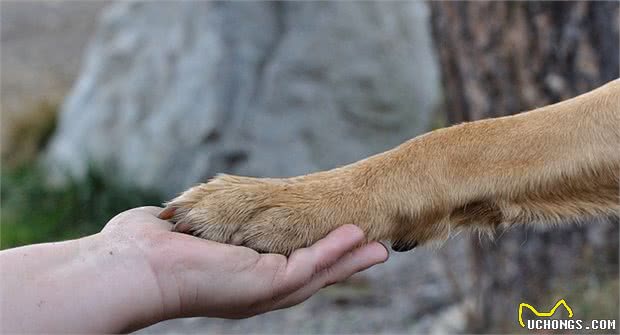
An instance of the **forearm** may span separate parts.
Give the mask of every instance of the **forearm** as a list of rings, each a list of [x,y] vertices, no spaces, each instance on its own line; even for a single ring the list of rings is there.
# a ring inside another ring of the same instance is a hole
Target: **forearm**
[[[148,265],[135,261],[141,258],[128,254],[136,252],[128,248],[120,248],[116,245],[106,245],[105,240],[95,236],[65,242],[41,244],[7,250],[0,253],[1,280],[0,287],[2,296],[1,327],[3,332],[31,333],[40,332],[65,332],[82,333],[103,332],[110,333],[139,327],[146,324],[158,321],[162,316],[156,307],[161,305],[157,284]]]
[[[618,184],[620,164],[620,131],[617,126],[620,121],[620,82],[616,81],[592,92],[564,102],[514,116],[472,122],[438,130],[413,139],[394,149],[354,164],[364,185],[369,185],[368,193],[376,199],[374,207],[388,215],[401,228],[395,236],[412,235],[418,242],[443,237],[455,226],[496,226],[503,223],[563,222],[582,217],[613,214],[618,207]]]
[[[617,148],[620,143],[620,131],[617,126],[620,121],[620,81],[616,80],[596,90],[563,102],[513,116],[479,121],[448,128],[424,140],[428,152],[436,152],[437,169],[441,181],[454,199],[457,206],[485,199],[507,201],[537,197],[547,198],[549,193],[588,193],[580,184],[592,180],[586,184],[614,187],[617,185],[617,170],[620,166],[620,153]],[[573,190],[563,190],[568,184]]]

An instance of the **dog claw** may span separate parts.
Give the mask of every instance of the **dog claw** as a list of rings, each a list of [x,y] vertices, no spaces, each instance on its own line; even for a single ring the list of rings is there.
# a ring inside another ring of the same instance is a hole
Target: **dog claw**
[[[166,207],[158,216],[158,218],[163,220],[167,220],[171,219],[174,215],[175,211],[175,208],[170,207]]]
[[[417,240],[412,242],[396,242],[392,243],[391,247],[393,251],[400,252],[405,252],[414,249],[418,244]]]
[[[185,233],[189,233],[191,229],[191,225],[186,223],[176,223],[172,229],[173,232]]]

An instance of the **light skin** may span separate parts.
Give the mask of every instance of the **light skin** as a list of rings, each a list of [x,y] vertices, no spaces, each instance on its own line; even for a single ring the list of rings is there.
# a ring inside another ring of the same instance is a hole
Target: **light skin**
[[[1,295],[0,332],[5,333],[95,333],[112,333],[136,330],[166,319],[196,316],[231,318],[243,318],[299,304],[325,286],[344,280],[355,273],[387,260],[388,252],[378,241],[365,244],[363,231],[353,225],[343,225],[310,247],[297,250],[288,257],[275,254],[260,254],[248,248],[222,244],[171,231],[172,225],[167,221],[156,218],[162,208],[144,207],[123,212],[111,220],[100,233],[71,241],[41,244],[0,251],[0,291]]]

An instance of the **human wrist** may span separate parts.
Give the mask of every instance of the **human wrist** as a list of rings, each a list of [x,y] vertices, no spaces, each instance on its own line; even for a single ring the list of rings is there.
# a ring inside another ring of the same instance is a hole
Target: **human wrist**
[[[0,260],[3,268],[12,269],[1,274],[2,316],[0,323],[2,332],[31,333],[45,332],[74,333],[109,333],[135,329],[157,322],[163,317],[157,310],[161,310],[161,303],[156,285],[137,252],[133,248],[121,245],[126,243],[110,243],[105,236],[97,235],[69,241],[33,245],[2,251]]]
[[[94,325],[94,330],[108,332],[125,332],[138,329],[165,319],[163,308],[162,294],[155,275],[139,242],[124,238],[119,241],[117,236],[110,236],[104,233],[99,233],[73,241],[77,244],[78,251],[76,259],[72,265],[75,276],[75,283],[82,295],[86,297],[84,311],[92,316],[88,320],[97,320],[98,325]]]

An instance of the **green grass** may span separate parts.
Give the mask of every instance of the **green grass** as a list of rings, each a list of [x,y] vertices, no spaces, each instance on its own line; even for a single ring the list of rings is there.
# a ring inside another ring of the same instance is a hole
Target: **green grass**
[[[148,205],[161,205],[163,199],[154,192],[135,188],[107,178],[92,168],[82,180],[73,180],[61,187],[53,188],[45,185],[43,172],[31,164],[3,172],[0,189],[1,204],[0,219],[1,224],[0,235],[0,248],[4,249],[28,244],[71,239],[100,231],[107,221],[120,212],[130,208]]]

